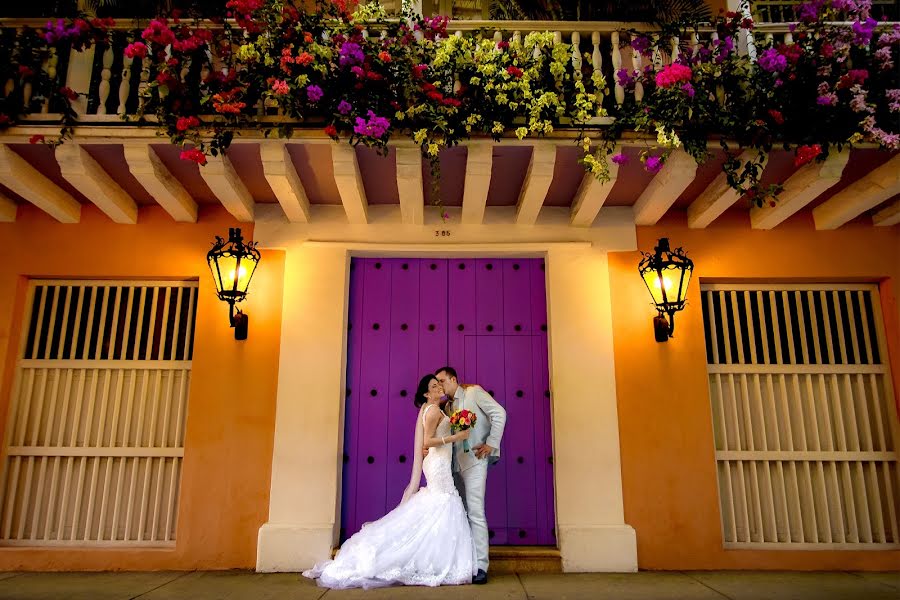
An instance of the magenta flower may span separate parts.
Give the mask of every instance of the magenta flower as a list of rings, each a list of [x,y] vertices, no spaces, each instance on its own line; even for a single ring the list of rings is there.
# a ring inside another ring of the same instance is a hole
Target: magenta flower
[[[776,50],[775,48],[769,48],[759,55],[758,62],[759,66],[764,70],[770,72],[783,72],[787,67],[787,58]]]
[[[645,163],[645,167],[647,171],[652,173],[656,173],[662,168],[663,162],[661,158],[656,156],[652,156],[647,158]]]
[[[316,85],[310,85],[306,88],[307,96],[310,102],[315,103],[319,101],[323,97],[324,93],[320,87]]]
[[[362,63],[365,57],[360,45],[353,42],[345,42],[341,47],[339,57],[339,66],[351,66],[357,64]]]
[[[855,35],[855,43],[859,45],[867,45],[871,42],[877,22],[871,18],[866,18],[865,21],[857,21],[852,24],[852,29]]]
[[[630,44],[633,50],[643,55],[648,55],[650,46],[650,39],[646,36],[638,35],[633,37]]]
[[[690,81],[692,76],[692,72],[690,68],[686,66],[677,63],[673,63],[665,67],[656,74],[656,85],[662,88],[667,88],[683,81]]]
[[[616,73],[616,77],[619,84],[621,86],[624,88],[629,88],[635,83],[634,79],[627,69],[619,69]]]
[[[346,115],[350,113],[352,109],[352,105],[345,100],[341,100],[341,101],[338,105],[337,109],[340,114]]]
[[[889,111],[894,112],[900,112],[900,89],[890,89],[886,91],[886,97],[889,102]]]
[[[695,95],[695,90],[690,82],[685,82],[681,87],[682,91],[684,91],[688,97],[693,98]]]
[[[358,117],[356,119],[356,124],[354,128],[354,132],[359,135],[363,135],[375,138],[379,138],[383,137],[390,127],[390,121],[386,118],[375,115],[374,111],[368,110],[368,120]]]
[[[621,166],[626,164],[631,160],[625,153],[621,152],[620,153],[613,155],[610,160],[614,163]]]

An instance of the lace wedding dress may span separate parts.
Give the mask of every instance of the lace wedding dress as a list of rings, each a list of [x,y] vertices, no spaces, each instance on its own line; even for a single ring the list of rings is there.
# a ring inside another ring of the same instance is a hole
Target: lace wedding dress
[[[414,462],[411,486],[398,506],[379,520],[363,525],[362,529],[345,542],[334,560],[326,561],[303,573],[306,577],[317,579],[320,586],[331,588],[372,588],[397,584],[433,586],[470,583],[475,571],[475,551],[468,519],[461,499],[454,484],[451,469],[452,443],[432,448],[423,460],[421,454],[425,413],[433,406],[426,405],[417,424],[416,441],[416,458]],[[443,414],[435,435],[439,437],[451,435],[449,419]],[[421,470],[426,475],[427,486],[417,491]]]

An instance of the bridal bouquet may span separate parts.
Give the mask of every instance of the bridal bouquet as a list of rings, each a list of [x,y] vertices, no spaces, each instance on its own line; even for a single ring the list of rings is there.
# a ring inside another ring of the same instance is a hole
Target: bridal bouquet
[[[450,417],[451,430],[455,431],[464,430],[474,426],[477,418],[475,414],[467,410],[457,410]],[[463,441],[464,452],[469,452],[470,448],[467,439]]]

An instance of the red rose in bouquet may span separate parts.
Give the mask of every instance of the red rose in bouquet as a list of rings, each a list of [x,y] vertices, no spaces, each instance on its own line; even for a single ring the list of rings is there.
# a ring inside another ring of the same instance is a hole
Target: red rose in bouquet
[[[475,424],[477,418],[475,414],[467,410],[457,410],[450,417],[451,428],[454,432],[461,430],[467,430]],[[469,452],[470,448],[467,439],[463,441],[464,452]]]

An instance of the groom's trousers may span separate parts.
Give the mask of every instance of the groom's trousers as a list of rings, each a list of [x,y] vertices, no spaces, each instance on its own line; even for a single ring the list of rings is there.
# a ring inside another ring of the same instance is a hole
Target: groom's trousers
[[[464,502],[471,528],[476,554],[477,568],[487,572],[489,560],[489,537],[484,504],[488,463],[487,459],[482,459],[465,471],[453,473],[455,484]]]

